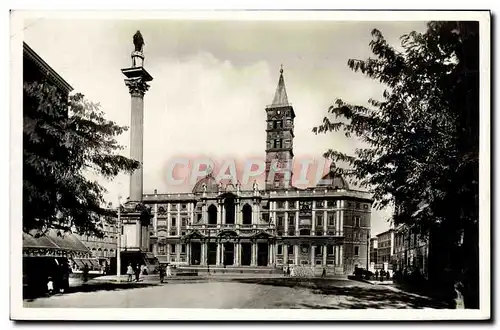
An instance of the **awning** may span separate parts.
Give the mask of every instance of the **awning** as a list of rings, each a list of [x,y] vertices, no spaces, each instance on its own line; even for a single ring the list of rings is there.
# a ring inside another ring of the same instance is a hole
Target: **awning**
[[[60,250],[80,252],[86,253],[90,253],[90,250],[79,240],[77,236],[71,233],[61,233],[58,231],[51,228],[48,232],[41,236],[37,237],[37,231],[33,230],[28,233],[23,233],[23,248],[59,249]]]
[[[99,260],[95,259],[87,258],[74,258],[73,260],[75,263],[79,268],[83,268],[85,264],[91,268],[99,268],[100,266]]]

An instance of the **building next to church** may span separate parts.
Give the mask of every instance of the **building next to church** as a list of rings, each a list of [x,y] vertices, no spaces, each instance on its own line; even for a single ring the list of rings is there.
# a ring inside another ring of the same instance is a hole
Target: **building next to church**
[[[373,237],[371,238],[370,239],[370,260],[369,258],[370,262],[369,270],[373,272],[374,272],[378,269],[382,269],[378,267],[377,260],[377,256],[378,242],[377,237]]]
[[[395,232],[392,228],[376,235],[377,239],[377,261],[375,265],[376,270],[386,270],[392,271],[392,258],[394,254],[394,246]]]
[[[94,235],[83,235],[75,234],[85,246],[89,249],[91,253],[93,258],[99,262],[99,267],[104,267],[110,264],[111,258],[116,257],[117,246],[118,232],[116,221],[105,221],[103,220],[101,224],[104,236],[101,238]]]
[[[150,244],[155,256],[162,262],[173,262],[202,267],[281,267],[285,265],[297,265],[314,266],[320,273],[325,266],[329,274],[351,274],[355,267],[366,267],[368,261],[372,200],[370,195],[365,192],[351,189],[345,179],[335,174],[333,169],[314,187],[303,189],[293,187],[291,183],[292,173],[275,173],[273,181],[269,175],[273,161],[281,169],[294,160],[293,148],[295,112],[287,97],[282,69],[273,103],[265,108],[267,116],[266,130],[267,140],[266,149],[266,185],[261,190],[255,182],[251,190],[243,190],[239,183],[227,181],[217,182],[211,172],[197,182],[190,193],[159,193],[143,195],[143,203],[152,208],[153,217]]]
[[[395,242],[394,255],[392,261],[394,271],[398,270],[402,272],[412,272],[417,269],[426,278],[428,278],[429,272],[429,235],[419,235],[418,231],[407,225],[399,225],[395,230]]]

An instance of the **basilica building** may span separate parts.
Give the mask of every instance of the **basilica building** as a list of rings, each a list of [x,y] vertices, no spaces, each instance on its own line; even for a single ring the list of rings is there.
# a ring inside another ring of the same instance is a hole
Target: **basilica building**
[[[350,189],[347,181],[332,170],[316,186],[305,189],[294,188],[291,183],[291,175],[276,173],[272,181],[268,179],[262,190],[254,183],[253,189],[245,190],[238,184],[219,182],[210,174],[198,181],[190,193],[172,194],[143,194],[143,202],[151,206],[154,215],[150,242],[154,255],[162,262],[177,263],[192,267],[216,269],[233,267],[244,268],[260,267],[281,268],[286,265],[300,265],[320,272],[326,267],[328,274],[351,275],[355,267],[367,268],[368,262],[372,199],[368,193]],[[295,112],[287,97],[282,69],[272,104],[266,107],[267,119],[266,174],[267,178],[273,162],[288,163],[293,161],[293,145]]]

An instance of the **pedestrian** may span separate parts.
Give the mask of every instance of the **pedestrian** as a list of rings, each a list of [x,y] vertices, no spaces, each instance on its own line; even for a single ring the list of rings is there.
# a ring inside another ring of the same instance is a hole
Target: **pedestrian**
[[[131,282],[132,282],[132,277],[134,273],[133,267],[132,266],[130,262],[127,267],[127,271],[126,273],[128,276],[128,280],[126,281]]]
[[[84,263],[83,270],[83,281],[84,283],[88,281],[89,269],[89,265],[88,267],[87,263]]]
[[[140,265],[138,264],[136,265],[135,274],[135,278],[136,282],[139,282],[140,278],[140,274],[141,272]]]
[[[379,274],[377,269],[375,272],[375,280],[378,281],[378,278]]]
[[[69,279],[70,267],[67,263],[63,263],[60,265],[61,277],[61,283],[59,289],[60,292],[63,293],[69,289]]]
[[[290,274],[291,277],[295,277],[295,267],[291,267]]]
[[[323,267],[321,278],[322,276],[322,278],[326,277],[326,267]]]
[[[290,271],[290,266],[287,266],[286,273],[287,271],[287,276],[290,277],[291,269]]]
[[[386,272],[387,280],[390,281],[391,277],[390,272],[388,271]]]
[[[165,271],[163,266],[160,266],[159,271],[160,279],[160,283],[163,283],[165,274]]]
[[[171,267],[169,263],[166,268],[166,274],[167,278],[170,278],[172,276]]]
[[[49,295],[52,295],[54,291],[54,284],[53,280],[51,276],[48,277],[47,286],[47,291]]]

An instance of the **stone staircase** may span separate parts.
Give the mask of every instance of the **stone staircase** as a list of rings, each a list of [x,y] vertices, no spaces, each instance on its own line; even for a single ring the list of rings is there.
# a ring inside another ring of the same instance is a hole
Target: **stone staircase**
[[[209,270],[211,274],[283,274],[283,270],[281,268],[271,267],[259,267],[245,266],[241,267],[229,266],[225,267],[217,266],[209,266],[211,267],[203,266],[182,266],[177,268],[172,272],[197,272],[199,275],[208,273]]]

